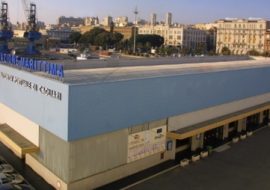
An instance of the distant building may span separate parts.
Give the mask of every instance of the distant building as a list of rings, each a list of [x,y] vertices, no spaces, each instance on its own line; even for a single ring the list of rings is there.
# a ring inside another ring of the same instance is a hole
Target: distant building
[[[172,12],[171,14],[170,12],[166,14],[165,25],[167,26],[171,26],[172,24]]]
[[[102,23],[103,26],[110,26],[113,21],[113,18],[110,16],[106,16],[108,17],[104,17]]]
[[[45,29],[46,25],[45,26],[45,22],[39,21],[37,23],[38,28],[41,29]]]
[[[122,17],[118,17],[116,18],[114,23],[116,27],[126,27],[128,24],[128,17],[124,16],[120,16]]]
[[[264,51],[270,53],[270,30],[267,30],[265,36],[264,47]]]
[[[69,17],[68,17],[63,16],[59,17],[58,21],[58,25],[62,26],[63,25],[72,26],[76,26],[83,25],[84,24],[84,20],[83,18],[79,18]]]
[[[137,25],[141,25],[142,26],[148,24],[148,21],[140,18],[138,18],[137,23]]]
[[[225,47],[229,48],[232,54],[247,54],[249,51],[254,50],[260,53],[262,53],[267,50],[265,43],[267,42],[266,38],[267,32],[270,28],[270,22],[262,19],[223,19],[218,21],[217,22],[218,26],[217,27],[217,50],[216,48],[217,53],[221,53],[223,48]]]
[[[84,25],[87,26],[95,26],[99,25],[99,18],[97,17],[88,17],[84,18]]]
[[[194,27],[201,30],[209,30],[213,28],[217,28],[217,23],[215,22],[213,23],[203,23],[195,24]]]
[[[214,52],[212,53],[216,52],[216,48],[217,34],[217,29],[216,27],[212,27],[214,28],[210,28],[209,30],[206,30],[206,37],[207,51],[210,52]]]
[[[17,30],[13,30],[14,36],[14,38],[24,38],[24,36],[25,30],[15,29]]]
[[[150,25],[155,26],[157,23],[157,17],[156,13],[152,13],[150,19]]]
[[[206,48],[209,53],[210,51],[214,53],[215,51],[216,53],[216,46],[217,30],[217,23],[199,23],[201,24],[197,24],[193,26],[198,29],[203,30],[206,32],[206,46],[207,46]]]
[[[69,37],[73,31],[71,29],[67,28],[61,28],[59,29],[53,29],[47,30],[47,32],[49,39],[53,39],[62,41],[66,41],[70,38]]]
[[[26,30],[27,24],[26,22],[21,23],[17,22],[14,28],[16,30]]]
[[[164,39],[164,45],[172,46],[176,46],[187,49],[188,50],[193,50],[195,49],[200,45],[206,46],[206,32],[201,30],[186,26],[184,28],[183,26],[179,27],[170,27],[162,25],[150,26],[152,25],[149,25],[140,27],[138,33],[141,34],[154,34],[162,36]]]

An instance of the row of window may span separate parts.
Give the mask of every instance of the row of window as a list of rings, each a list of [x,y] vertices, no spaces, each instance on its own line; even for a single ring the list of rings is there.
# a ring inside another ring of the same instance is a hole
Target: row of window
[[[247,29],[245,28],[250,29],[256,29],[260,28],[261,29],[263,28],[263,24],[219,24],[219,28],[227,28],[225,29],[232,28],[240,28]]]

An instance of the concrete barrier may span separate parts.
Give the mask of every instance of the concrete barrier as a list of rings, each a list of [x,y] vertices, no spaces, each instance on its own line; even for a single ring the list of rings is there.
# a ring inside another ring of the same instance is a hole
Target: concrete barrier
[[[185,167],[185,166],[189,165],[189,159],[184,159],[180,161],[180,165],[181,167]]]

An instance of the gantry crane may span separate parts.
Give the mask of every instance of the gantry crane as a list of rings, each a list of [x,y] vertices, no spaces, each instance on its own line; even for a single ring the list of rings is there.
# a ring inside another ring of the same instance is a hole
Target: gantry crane
[[[24,6],[28,14],[27,19],[27,28],[25,34],[24,32],[24,37],[28,39],[28,43],[27,45],[26,52],[24,52],[28,55],[34,55],[39,54],[39,51],[36,49],[35,42],[41,38],[41,34],[38,30],[37,24],[36,13],[36,4],[32,3],[30,3],[30,6],[28,11],[27,9],[27,5],[26,0],[22,0]]]
[[[13,32],[10,25],[8,21],[8,4],[6,2],[2,2],[1,5],[0,25],[0,52],[3,53],[8,53],[11,51],[8,48],[8,40],[10,40],[13,36]]]

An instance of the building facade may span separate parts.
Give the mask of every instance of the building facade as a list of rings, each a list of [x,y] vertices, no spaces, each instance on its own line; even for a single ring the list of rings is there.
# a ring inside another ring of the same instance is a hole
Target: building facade
[[[214,54],[216,51],[216,47],[217,41],[216,43],[217,37],[217,23],[202,23],[194,25],[195,28],[202,30],[206,32],[206,41],[207,51]]]
[[[72,26],[76,26],[83,25],[84,23],[84,19],[82,18],[68,17],[62,16],[60,17],[59,17],[58,21],[58,25],[63,26],[63,25]]]
[[[165,23],[166,26],[171,26],[173,24],[172,21],[172,13],[169,12],[166,14]]]
[[[110,16],[106,16],[108,17],[104,17],[101,24],[106,27],[110,26],[113,21],[113,18]]]
[[[115,18],[115,22],[114,23],[116,27],[126,27],[128,24],[128,17],[124,16],[119,17]]]
[[[269,56],[270,52],[270,30],[267,30],[265,34],[265,41],[264,46],[265,54],[266,52]]]
[[[88,17],[84,18],[84,25],[87,26],[98,26],[99,24],[99,18],[97,17]]]
[[[151,167],[169,160],[174,160],[179,158],[187,151],[192,154],[210,146],[216,146],[213,142],[226,143],[239,136],[268,125],[270,104],[270,69],[268,60],[215,63],[191,63],[187,65],[172,63],[172,59],[164,60],[164,65],[155,66],[149,59],[145,62],[140,62],[129,60],[119,61],[118,65],[124,72],[115,72],[115,65],[111,66],[103,60],[94,65],[77,62],[73,64],[64,65],[64,78],[58,80],[39,72],[31,72],[11,66],[4,62],[0,63],[0,88],[5,90],[0,92],[0,140],[21,158],[25,158],[25,162],[55,188],[61,190],[84,190],[93,189]],[[19,137],[23,145],[17,143]]]
[[[232,54],[240,54],[238,55],[246,54],[250,51],[254,50],[260,53],[265,52],[266,32],[270,27],[270,22],[262,19],[226,19],[217,21],[217,37],[216,52],[221,54],[223,47],[228,47]]]
[[[151,26],[155,26],[157,23],[157,14],[156,13],[152,13],[150,17],[150,24]]]
[[[74,31],[69,28],[57,28],[53,29],[47,30],[47,34],[49,39],[53,39],[63,41],[68,41],[70,36]]]
[[[140,34],[154,34],[162,36],[164,39],[164,45],[169,46],[174,46],[184,48],[188,50],[193,50],[195,49],[200,45],[206,46],[206,32],[202,30],[196,29],[192,27],[183,26],[177,27],[170,27],[162,25],[150,26],[152,25],[145,25],[147,26],[143,26],[139,27],[138,32]]]

